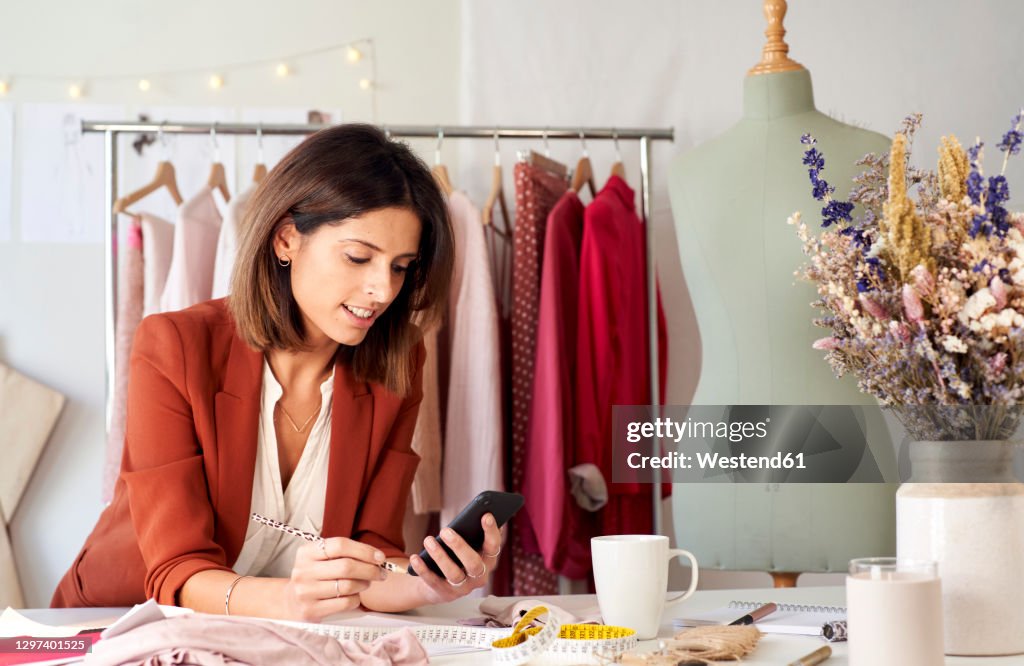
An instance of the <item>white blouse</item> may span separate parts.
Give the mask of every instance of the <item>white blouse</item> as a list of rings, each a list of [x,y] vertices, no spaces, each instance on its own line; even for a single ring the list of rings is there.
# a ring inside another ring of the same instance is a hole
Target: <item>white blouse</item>
[[[318,535],[321,531],[325,505],[334,376],[333,372],[320,386],[322,399],[320,412],[311,429],[305,446],[286,490],[282,490],[282,484],[274,419],[275,406],[283,394],[282,388],[264,358],[257,451],[250,511]],[[296,552],[307,541],[249,520],[243,546],[232,569],[240,575],[276,577],[290,577]]]

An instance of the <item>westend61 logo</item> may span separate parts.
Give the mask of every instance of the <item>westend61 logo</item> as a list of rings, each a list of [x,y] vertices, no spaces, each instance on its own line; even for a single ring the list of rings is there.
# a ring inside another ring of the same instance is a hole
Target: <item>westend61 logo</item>
[[[617,483],[692,482],[817,483],[852,482],[889,482],[898,480],[893,453],[895,449],[878,408],[842,405],[817,406],[797,405],[662,406],[658,417],[651,406],[617,406],[613,407],[612,480]],[[867,444],[869,430],[874,446],[888,454],[884,468],[890,478],[883,474],[872,450]]]

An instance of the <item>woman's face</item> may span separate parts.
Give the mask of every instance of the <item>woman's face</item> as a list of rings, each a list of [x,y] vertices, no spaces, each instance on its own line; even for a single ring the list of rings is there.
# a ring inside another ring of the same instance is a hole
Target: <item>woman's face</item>
[[[317,347],[335,343],[354,345],[361,343],[370,328],[396,297],[403,286],[409,264],[417,257],[422,224],[416,214],[406,208],[391,207],[372,211],[335,225],[325,224],[309,235],[301,235],[292,222],[284,226],[275,235],[274,244],[277,257],[290,259],[291,284],[294,297],[301,310],[307,334],[307,342]]]

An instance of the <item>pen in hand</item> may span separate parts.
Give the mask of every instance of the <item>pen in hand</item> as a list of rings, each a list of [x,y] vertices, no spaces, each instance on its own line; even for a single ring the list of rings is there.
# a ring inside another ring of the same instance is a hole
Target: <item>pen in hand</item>
[[[744,625],[749,625],[774,612],[778,609],[776,603],[767,603],[745,615],[730,623],[729,626]]]
[[[318,535],[303,531],[279,521],[273,520],[256,513],[252,513],[250,517],[253,521],[294,536],[319,544],[323,548],[324,538]],[[395,573],[407,574],[406,570],[389,561],[385,561],[378,566],[390,572]]]

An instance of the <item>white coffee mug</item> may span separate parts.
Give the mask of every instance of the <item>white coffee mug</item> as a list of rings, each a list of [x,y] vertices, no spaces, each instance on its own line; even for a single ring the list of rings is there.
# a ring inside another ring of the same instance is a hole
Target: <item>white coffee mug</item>
[[[596,590],[601,613],[606,624],[633,628],[641,641],[657,637],[663,611],[680,603],[692,595],[698,585],[698,564],[694,555],[686,550],[670,549],[668,537],[655,535],[612,535],[591,538],[591,548]],[[685,555],[691,562],[691,576],[689,589],[682,595],[666,600],[669,559]]]

